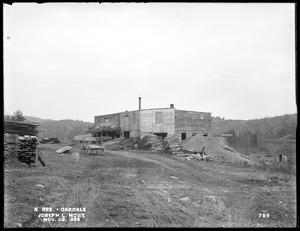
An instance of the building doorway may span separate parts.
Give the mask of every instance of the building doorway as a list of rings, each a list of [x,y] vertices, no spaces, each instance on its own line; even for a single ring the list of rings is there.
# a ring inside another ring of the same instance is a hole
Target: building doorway
[[[181,140],[185,140],[186,138],[186,133],[181,133]]]
[[[162,137],[163,140],[166,136],[167,138],[167,133],[154,133],[154,135],[156,135],[160,137]]]
[[[124,138],[130,138],[130,132],[128,131],[124,131]]]

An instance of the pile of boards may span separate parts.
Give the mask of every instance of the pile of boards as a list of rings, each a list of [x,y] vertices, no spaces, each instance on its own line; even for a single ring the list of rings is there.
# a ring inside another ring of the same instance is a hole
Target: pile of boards
[[[4,134],[4,159],[6,158],[10,155],[14,155],[16,152],[16,146],[18,135],[12,134]]]
[[[19,161],[25,163],[29,165],[36,165],[37,153],[38,138],[35,136],[30,136],[27,135],[23,136],[19,136],[17,139],[17,146],[16,150],[18,159]]]
[[[36,128],[40,125],[36,123],[22,122],[18,121],[4,120],[4,133],[7,134],[17,134],[20,136],[28,135],[35,136],[37,135],[37,131]]]
[[[37,135],[38,132],[36,128],[40,125],[36,123],[14,121],[8,120],[4,120],[4,158],[6,158],[10,155],[14,155],[17,156],[18,160],[25,163],[29,165],[36,165],[37,146],[39,142]]]

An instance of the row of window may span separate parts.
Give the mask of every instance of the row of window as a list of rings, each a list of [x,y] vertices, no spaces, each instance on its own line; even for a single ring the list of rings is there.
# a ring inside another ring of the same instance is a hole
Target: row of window
[[[162,124],[162,112],[156,112],[156,124]],[[200,115],[200,118],[199,115],[195,115],[190,118],[195,119],[199,119],[203,120],[204,119],[204,115]],[[136,121],[136,113],[131,114],[133,115],[133,122],[135,125]],[[109,118],[104,118],[104,123],[109,123]],[[128,120],[128,115],[126,115],[123,117],[127,119],[125,120]],[[174,117],[177,118],[177,117],[178,116]],[[185,118],[187,117],[182,117]]]
[[[133,122],[135,125],[136,121],[136,113],[131,114],[133,115],[132,119],[133,117]],[[104,118],[104,123],[109,123],[110,122],[109,117],[105,117],[107,118]],[[127,120],[128,122],[128,115],[126,115],[124,117],[126,122]]]

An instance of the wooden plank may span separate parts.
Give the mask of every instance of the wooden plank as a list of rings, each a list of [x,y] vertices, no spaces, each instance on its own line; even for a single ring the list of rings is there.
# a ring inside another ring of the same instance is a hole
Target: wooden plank
[[[60,154],[72,149],[73,148],[69,146],[65,146],[61,148],[56,151],[57,153],[61,153]]]

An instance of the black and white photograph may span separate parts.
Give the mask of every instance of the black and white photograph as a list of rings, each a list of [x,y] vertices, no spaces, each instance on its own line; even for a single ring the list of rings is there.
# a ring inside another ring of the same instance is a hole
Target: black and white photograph
[[[299,217],[297,213],[296,162],[297,109],[296,46],[296,3],[247,3],[161,2],[143,3],[49,2],[43,3],[19,2],[10,4],[3,3],[3,123],[4,136],[3,181],[3,228],[295,228],[299,226]]]

